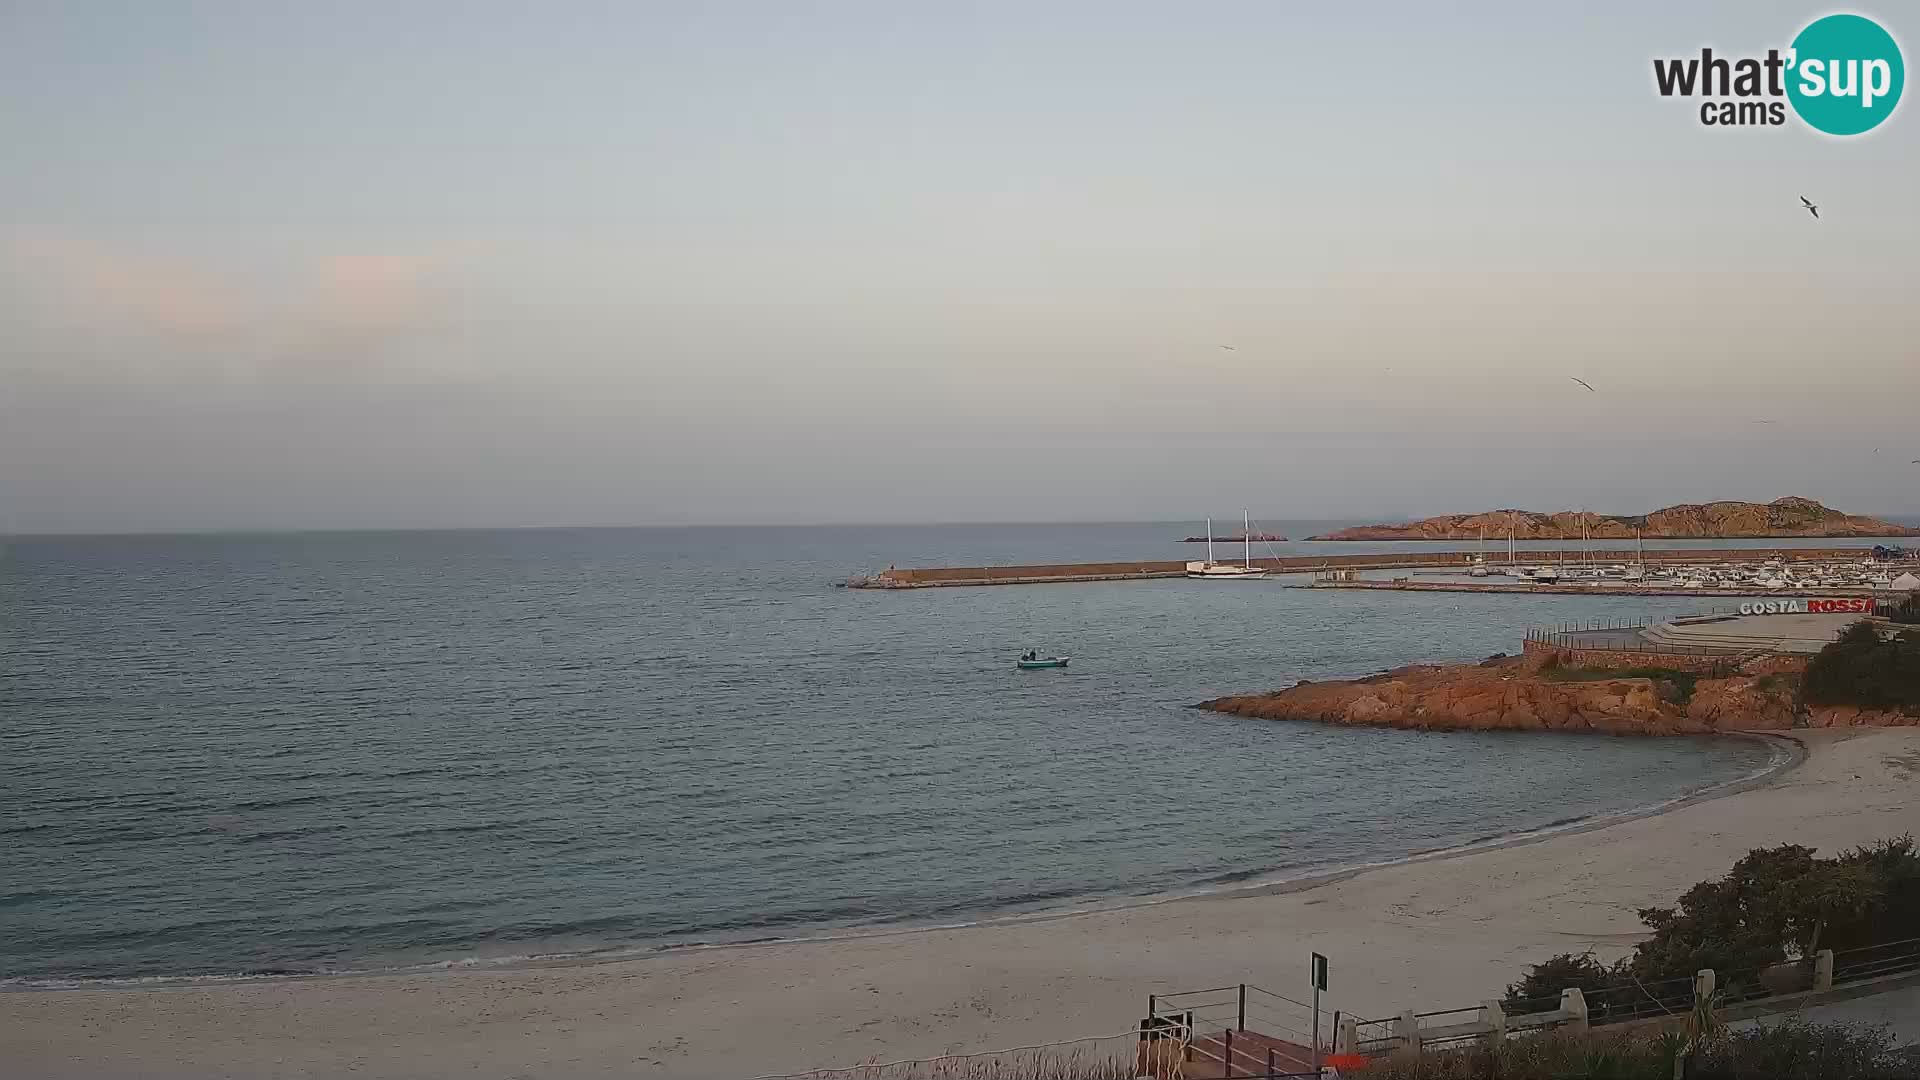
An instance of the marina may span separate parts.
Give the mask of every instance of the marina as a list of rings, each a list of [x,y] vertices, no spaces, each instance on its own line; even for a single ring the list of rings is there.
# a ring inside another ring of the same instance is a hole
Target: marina
[[[1808,595],[1868,591],[1894,594],[1920,588],[1920,553],[1898,549],[1786,548],[1599,550],[1528,549],[1511,551],[1507,561],[1489,562],[1483,553],[1457,551],[1245,557],[1245,566],[1291,587],[1441,591],[1677,596]],[[957,567],[897,568],[851,578],[840,584],[851,589],[897,589],[1169,579],[1193,576],[1194,562],[1172,560],[1142,560],[1130,562],[1070,563]],[[1395,570],[1414,573],[1384,577]]]
[[[1309,587],[1405,590],[1539,593],[1692,596],[1825,596],[1866,591],[1894,594],[1920,590],[1920,562],[1854,558],[1824,559],[1771,557],[1664,564],[1584,561],[1571,563],[1489,565],[1475,555],[1464,576],[1450,571],[1389,578],[1368,577],[1365,570],[1333,569],[1317,572]]]

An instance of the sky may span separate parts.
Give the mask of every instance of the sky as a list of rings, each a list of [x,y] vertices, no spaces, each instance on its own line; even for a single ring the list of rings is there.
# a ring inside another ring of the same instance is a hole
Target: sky
[[[1913,258],[1920,247],[1920,103],[1907,103],[1870,135],[1838,140],[1799,126],[1716,129],[1653,89],[1653,57],[1762,54],[1829,9],[1790,4],[798,3],[10,3],[0,19],[0,532],[1010,520],[1390,517],[1513,506],[1629,513],[1677,502],[1806,495],[1857,513],[1920,514],[1920,318]],[[1920,11],[1855,9],[1920,42]]]

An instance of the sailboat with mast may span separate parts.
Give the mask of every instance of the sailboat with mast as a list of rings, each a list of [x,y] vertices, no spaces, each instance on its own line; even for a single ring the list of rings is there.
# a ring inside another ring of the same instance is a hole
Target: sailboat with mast
[[[1269,573],[1267,569],[1253,566],[1251,559],[1251,538],[1250,515],[1243,510],[1243,533],[1244,551],[1242,564],[1221,563],[1214,561],[1213,536],[1211,517],[1207,519],[1208,556],[1204,562],[1190,561],[1186,563],[1186,576],[1190,578],[1213,580],[1235,580],[1264,578]]]

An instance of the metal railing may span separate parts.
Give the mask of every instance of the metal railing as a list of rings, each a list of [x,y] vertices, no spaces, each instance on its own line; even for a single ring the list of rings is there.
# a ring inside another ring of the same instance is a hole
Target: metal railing
[[[1245,1037],[1236,1045],[1233,1031],[1229,1029],[1216,1036],[1198,1037],[1189,1044],[1189,1061],[1203,1061],[1219,1067],[1222,1080],[1281,1080],[1285,1078],[1317,1077],[1321,1074],[1314,1071],[1298,1071],[1299,1062],[1291,1054],[1283,1058],[1277,1049],[1256,1040],[1250,1044]]]
[[[1666,1015],[1683,1015],[1693,1007],[1695,995],[1695,976],[1682,976],[1647,982],[1632,980],[1585,994],[1589,1024],[1596,1025],[1626,1022]]]
[[[1920,971],[1920,938],[1910,938],[1892,942],[1834,952],[1834,982],[1838,984],[1916,971]]]
[[[1235,985],[1149,996],[1148,1015],[1141,1025],[1142,1041],[1179,1040],[1181,1061],[1206,1063],[1202,1071],[1232,1078],[1315,1076],[1311,1069],[1315,1042],[1313,1005],[1252,984]]]
[[[1353,1021],[1350,1026],[1351,1050],[1369,1056],[1404,1051],[1416,1040],[1422,1049],[1447,1049],[1487,1040],[1520,1037],[1574,1023],[1592,1027],[1687,1016],[1696,1006],[1703,989],[1710,993],[1715,1009],[1775,1001],[1792,1002],[1798,994],[1842,988],[1893,976],[1920,973],[1920,936],[1751,967],[1647,981],[1633,979],[1533,998],[1507,998],[1498,1003],[1499,1017],[1487,1016],[1489,1006],[1404,1014],[1399,1017]]]
[[[1729,656],[1730,648],[1718,646],[1680,645],[1644,640],[1621,640],[1598,642],[1561,634],[1529,632],[1525,640],[1572,652],[1612,652],[1660,654],[1693,658],[1714,658]]]
[[[1229,987],[1155,995],[1149,998],[1150,1015],[1184,1014],[1191,1017],[1197,1030],[1252,1030],[1283,1037],[1304,1046],[1312,1046],[1312,1006],[1252,984],[1237,984]]]

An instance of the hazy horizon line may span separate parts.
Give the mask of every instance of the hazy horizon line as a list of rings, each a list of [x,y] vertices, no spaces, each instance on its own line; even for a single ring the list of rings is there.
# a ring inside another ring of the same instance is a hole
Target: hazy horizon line
[[[163,538],[432,533],[568,531],[656,531],[722,529],[803,529],[1082,526],[1180,525],[1186,518],[1109,518],[995,519],[828,521],[722,521],[647,523],[583,523],[241,527],[77,531],[65,530],[0,532],[0,543],[11,540],[114,538]],[[1347,515],[1324,517],[1253,518],[1254,523],[1365,525],[1404,524],[1442,515]],[[1920,508],[1902,512],[1850,513],[1902,525],[1920,525]],[[1774,539],[1914,539],[1910,537],[1830,537],[1786,535]],[[1462,512],[1466,514],[1498,513],[1515,507]],[[1449,540],[1410,538],[1399,542],[1445,542]],[[1642,516],[1589,511],[1600,517]],[[1737,539],[1733,537],[1669,538],[1660,539]],[[1308,537],[1289,537],[1286,542],[1306,541]],[[1572,509],[1544,513],[1578,513]],[[1233,534],[1216,533],[1216,538]]]

